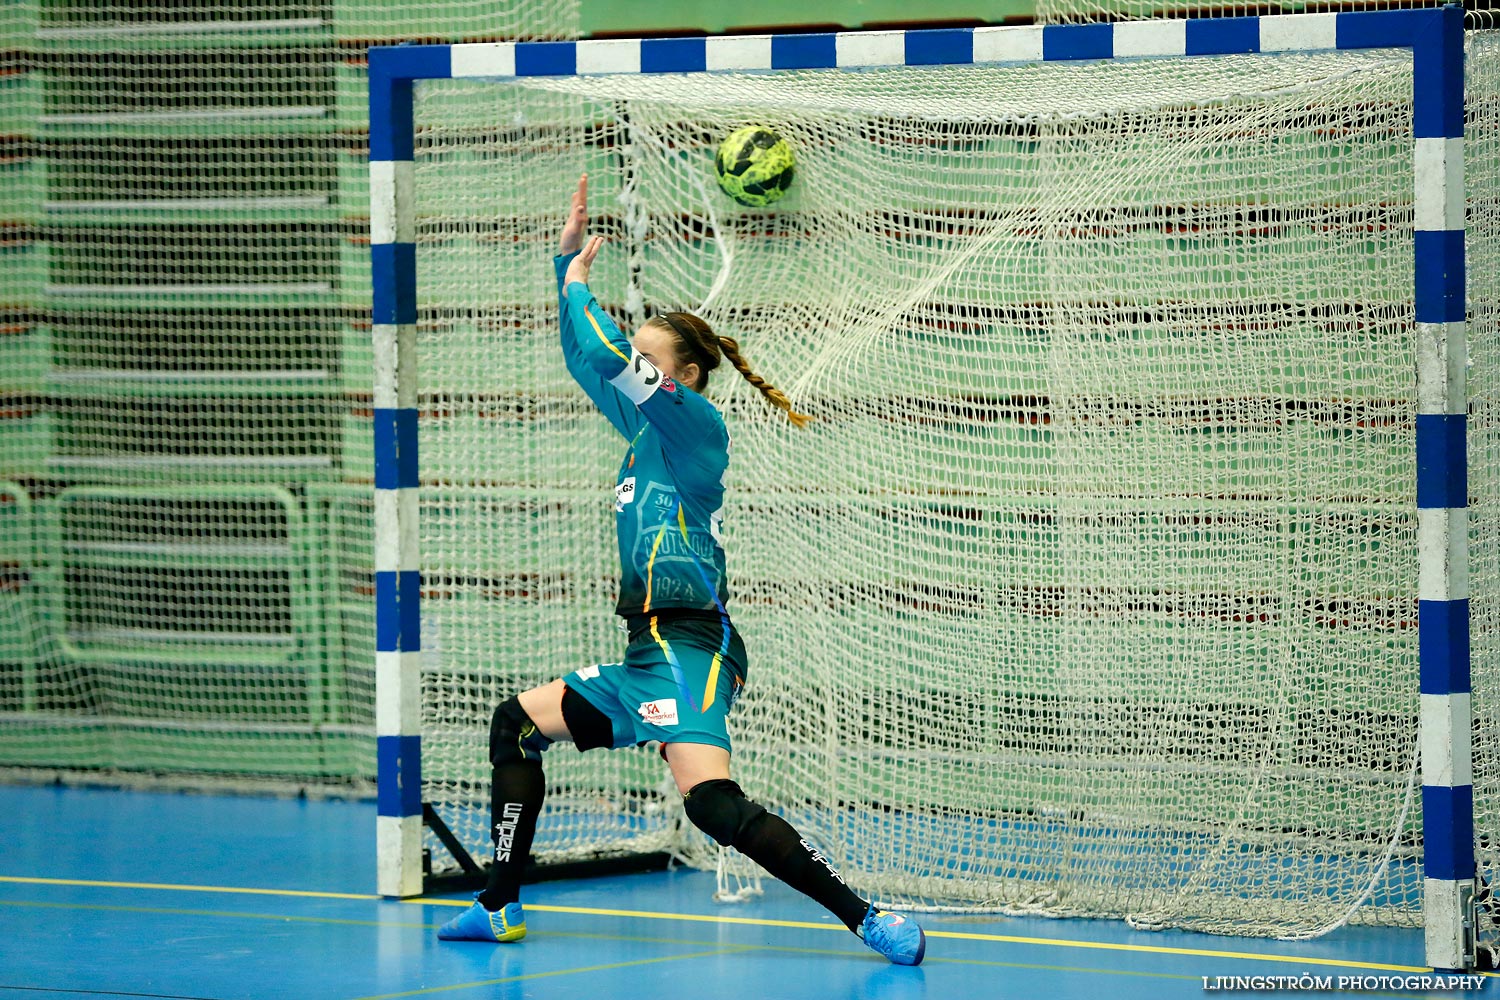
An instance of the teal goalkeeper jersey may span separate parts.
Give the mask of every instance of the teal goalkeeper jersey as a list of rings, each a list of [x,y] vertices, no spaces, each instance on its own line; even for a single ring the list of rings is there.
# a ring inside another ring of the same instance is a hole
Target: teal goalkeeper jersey
[[[729,447],[728,433],[718,410],[698,393],[666,377],[635,350],[583,283],[564,284],[567,265],[576,253],[554,257],[559,296],[562,351],[570,373],[608,421],[628,443],[613,496],[621,574],[617,614],[628,617],[665,609],[687,609],[725,613],[728,594],[720,529]]]

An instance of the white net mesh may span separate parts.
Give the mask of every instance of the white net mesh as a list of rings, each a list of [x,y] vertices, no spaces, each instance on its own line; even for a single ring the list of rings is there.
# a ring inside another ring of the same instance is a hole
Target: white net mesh
[[[1470,206],[1467,245],[1470,359],[1469,386],[1470,410],[1469,461],[1470,466],[1471,626],[1474,711],[1474,798],[1480,881],[1479,942],[1493,967],[1500,958],[1500,911],[1493,891],[1500,880],[1500,668],[1500,34],[1492,15],[1479,19],[1481,30],[1470,33],[1466,62],[1467,73],[1465,171]]]
[[[1335,4],[1309,3],[1304,0],[1271,0],[1267,2],[1247,2],[1243,0],[1192,0],[1188,3],[1173,3],[1166,0],[1035,0],[1034,15],[1037,23],[1050,24],[1167,18],[1197,18],[1272,15],[1337,11],[1375,11],[1440,7],[1454,0],[1342,0]],[[1490,0],[1463,0],[1463,6],[1470,10],[1487,11]]]
[[[482,730],[497,695],[619,654],[609,617],[616,571],[607,502],[620,447],[569,381],[556,352],[551,253],[572,182],[587,168],[597,229],[612,237],[592,282],[606,307],[631,324],[655,309],[697,309],[818,422],[800,433],[732,376],[712,385],[735,439],[726,527],[735,613],[751,649],[750,685],[733,721],[738,776],[836,857],[855,886],[893,904],[1125,916],[1142,924],[1264,934],[1307,934],[1347,918],[1409,923],[1419,920],[1413,419],[1410,61],[1402,52],[1289,57],[836,73],[431,83],[420,88],[418,152],[420,335],[424,521],[427,789],[483,851]],[[573,816],[606,805],[602,826],[542,824],[542,850],[598,850],[624,822],[632,835],[678,824],[653,757],[548,757],[556,808]],[[794,191],[770,212],[737,208],[712,187],[712,143],[744,123],[775,127],[797,149]],[[689,830],[675,848],[706,868],[716,863],[708,840]]]

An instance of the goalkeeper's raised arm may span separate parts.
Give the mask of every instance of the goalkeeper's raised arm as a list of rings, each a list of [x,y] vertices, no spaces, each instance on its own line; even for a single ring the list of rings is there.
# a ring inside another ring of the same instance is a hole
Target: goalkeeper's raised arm
[[[557,277],[564,356],[575,379],[594,399],[599,378],[615,379],[626,365],[636,366],[629,343],[595,301],[591,306],[587,289],[592,266],[605,241],[601,236],[584,239],[588,218],[588,179],[584,173],[572,195],[554,263]],[[657,370],[700,393],[707,386],[709,374],[725,359],[770,403],[785,412],[795,425],[804,426],[811,418],[794,411],[787,396],[751,369],[735,339],[718,336],[706,322],[689,312],[665,312],[646,322],[635,335],[639,355],[645,356]],[[584,286],[579,293],[569,294],[573,284]],[[609,417],[613,405],[600,405]],[[640,343],[641,335],[648,335],[648,343]],[[661,345],[666,351],[647,350]]]
[[[596,369],[575,325],[566,294],[567,275],[572,261],[578,256],[588,218],[587,199],[587,174],[581,177],[571,200],[568,216],[559,240],[559,251],[554,260],[558,299],[561,348],[568,371],[590,399],[616,430],[628,440],[635,436],[642,419],[632,403],[617,392],[609,383],[608,374],[614,374],[613,365],[606,364],[607,374]]]
[[[594,236],[565,265],[563,282],[564,336],[571,339],[572,365],[580,363],[619,394],[661,435],[663,445],[678,459],[697,453],[710,465],[717,465],[716,478],[727,463],[728,438],[718,411],[698,393],[707,383],[707,372],[719,362],[698,339],[685,353],[679,344],[681,337],[695,335],[690,329],[680,335],[672,326],[671,314],[646,323],[628,340],[596,299],[588,285],[590,267],[604,244],[604,237]],[[676,314],[684,325],[694,321],[711,336],[708,326],[689,314]],[[627,415],[620,422],[632,429],[639,424]],[[573,376],[587,389],[589,380],[576,371]],[[599,407],[607,414],[621,404],[617,400],[611,407]]]

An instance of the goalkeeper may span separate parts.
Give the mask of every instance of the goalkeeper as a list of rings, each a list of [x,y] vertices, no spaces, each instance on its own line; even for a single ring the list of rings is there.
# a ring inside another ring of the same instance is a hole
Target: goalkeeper
[[[574,192],[556,259],[563,353],[570,373],[628,445],[615,490],[614,512],[622,573],[617,610],[629,633],[623,663],[593,665],[505,700],[493,713],[490,735],[494,855],[487,885],[470,908],[440,928],[440,939],[513,942],[527,935],[518,891],[544,797],[542,753],[556,741],[571,741],[580,751],[660,742],[690,821],[720,844],[736,848],[779,879],[822,904],[872,948],[897,964],[916,965],[924,958],[925,936],[914,920],[877,909],[848,888],[832,864],[785,821],[747,798],[730,776],[730,743],[725,719],[746,679],[747,653],[726,609],[728,594],[720,527],[730,440],[721,415],[700,393],[723,358],[799,426],[806,422],[783,394],[750,370],[733,339],[717,336],[699,317],[669,312],[646,322],[629,341],[603,311],[587,286],[591,266],[603,244],[602,236],[582,242],[587,220],[587,175]]]

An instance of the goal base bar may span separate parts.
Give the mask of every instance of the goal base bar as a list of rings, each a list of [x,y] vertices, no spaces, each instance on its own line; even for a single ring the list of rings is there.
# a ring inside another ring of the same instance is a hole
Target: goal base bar
[[[666,851],[642,854],[607,856],[572,861],[540,864],[533,862],[528,864],[522,876],[522,884],[528,884],[575,879],[595,878],[618,875],[665,871],[672,866],[672,855]],[[441,895],[476,891],[484,888],[488,878],[488,868],[423,875],[423,895]],[[424,853],[424,866],[430,859]]]
[[[540,863],[530,860],[523,872],[521,883],[525,884],[666,870],[672,864],[672,856],[668,851],[624,854],[603,854],[571,861]],[[431,804],[424,802],[422,806],[423,825],[430,829],[461,868],[457,871],[432,872],[432,851],[424,849],[422,855],[422,894],[429,895],[469,892],[484,888],[488,881],[488,868],[482,867],[463,846]]]

